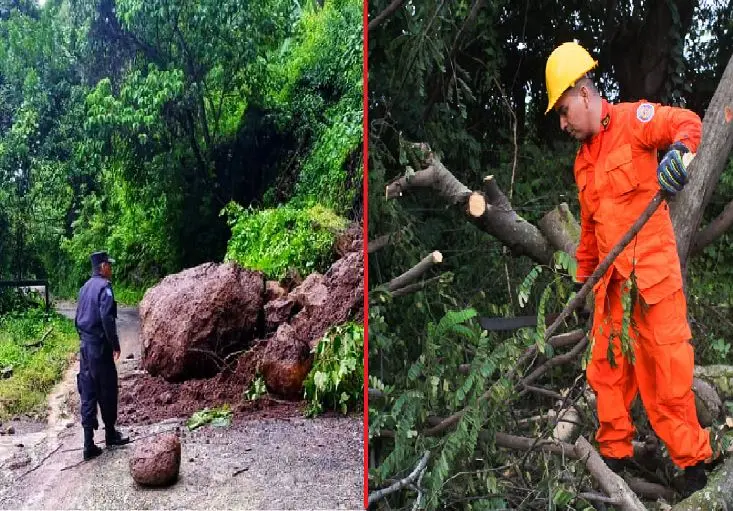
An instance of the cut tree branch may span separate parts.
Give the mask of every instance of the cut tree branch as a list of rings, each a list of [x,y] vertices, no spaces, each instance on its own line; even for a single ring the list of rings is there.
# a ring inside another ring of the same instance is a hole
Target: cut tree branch
[[[388,487],[369,494],[368,502],[369,506],[378,501],[383,499],[389,495],[413,484],[421,475],[426,468],[430,455],[430,451],[426,451],[412,472],[406,477]]]
[[[560,455],[567,458],[579,460],[590,459],[583,455],[583,447],[579,451],[577,447],[578,443],[574,446],[572,444],[550,440],[540,440],[498,432],[495,435],[496,446],[523,451],[537,449],[542,451]],[[642,495],[646,498],[656,499],[661,497],[670,502],[674,497],[674,492],[664,486],[638,479],[629,478],[625,481],[630,489],[635,493]],[[597,453],[595,454],[602,465],[601,470],[596,471],[599,475],[589,469],[597,481],[601,474],[612,474],[621,479],[608,468]],[[581,436],[578,440],[582,440],[595,452],[591,445]],[[610,499],[615,497],[611,494]]]
[[[453,205],[459,206],[469,219],[480,229],[496,238],[512,251],[513,255],[526,255],[541,264],[549,264],[556,249],[566,249],[566,242],[556,247],[544,236],[542,231],[519,215],[513,208],[509,200],[499,187],[492,175],[484,179],[484,192],[474,192],[456,178],[435,155],[427,144],[412,144],[412,148],[417,155],[416,166],[421,166],[422,170],[415,171],[408,166],[405,175],[395,180],[386,186],[386,198],[393,199],[401,196],[410,188],[431,188]],[[551,228],[549,224],[554,221],[563,219],[558,215],[551,215],[545,220],[546,228],[554,231],[563,231],[566,227],[562,225]],[[572,237],[570,233],[566,237]]]
[[[416,265],[401,275],[393,279],[388,283],[387,288],[391,293],[407,286],[420,277],[436,264],[442,263],[442,254],[438,251],[434,251],[423,259]]]

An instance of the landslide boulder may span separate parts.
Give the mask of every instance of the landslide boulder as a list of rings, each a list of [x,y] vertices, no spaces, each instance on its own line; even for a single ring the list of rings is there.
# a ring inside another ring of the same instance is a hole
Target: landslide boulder
[[[157,285],[147,291],[139,306],[141,323],[142,367],[154,376],[161,376],[170,381],[181,381],[192,378],[212,377],[221,369],[221,361],[227,354],[244,349],[260,334],[258,330],[259,316],[264,303],[265,283],[262,273],[245,269],[234,263],[206,263],[166,277]]]

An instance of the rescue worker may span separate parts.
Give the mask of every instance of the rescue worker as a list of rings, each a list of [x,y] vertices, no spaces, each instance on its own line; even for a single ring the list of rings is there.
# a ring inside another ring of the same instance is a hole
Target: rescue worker
[[[705,462],[712,457],[709,433],[702,429],[697,418],[692,386],[694,358],[675,236],[667,203],[663,202],[593,289],[595,300],[591,338],[591,359],[586,370],[587,379],[596,396],[599,427],[596,436],[600,452],[609,467],[618,473],[633,455],[632,442],[634,430],[630,414],[631,403],[639,393],[653,429],[667,447],[672,461],[684,471],[684,496],[704,487],[706,483]],[[554,109],[559,116],[561,129],[580,142],[574,167],[581,212],[581,237],[576,253],[577,265],[576,286],[580,287],[641,214],[660,187],[672,194],[681,191],[687,181],[687,171],[682,160],[682,154],[696,151],[701,138],[701,119],[691,111],[644,101],[612,104],[601,97],[588,74],[597,64],[586,50],[577,43],[565,43],[555,49],[546,62],[547,112]],[[633,346],[633,362],[622,354],[621,343],[623,313],[622,294],[626,281],[633,281],[632,324],[628,334]],[[659,164],[657,150],[667,151]]]
[[[80,371],[76,379],[81,399],[81,411],[84,440],[83,458],[87,460],[98,456],[103,451],[94,442],[94,431],[98,428],[97,411],[98,405],[105,428],[106,446],[127,444],[129,439],[116,430],[118,389],[117,372],[115,364],[120,355],[120,346],[116,328],[117,307],[110,282],[114,260],[110,259],[106,252],[95,252],[90,256],[93,270],[91,277],[80,290],[75,320],[76,328],[80,336]]]

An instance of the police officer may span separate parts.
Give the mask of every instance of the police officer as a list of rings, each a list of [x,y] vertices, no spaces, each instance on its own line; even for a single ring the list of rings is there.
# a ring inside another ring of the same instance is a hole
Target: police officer
[[[103,450],[94,444],[94,431],[98,428],[97,409],[98,404],[105,427],[106,445],[124,445],[130,441],[114,428],[117,417],[118,382],[115,363],[120,357],[120,346],[116,328],[117,308],[110,282],[114,260],[110,259],[106,252],[95,252],[90,256],[93,270],[91,277],[80,290],[75,321],[76,328],[80,336],[80,371],[77,377],[78,388],[81,398],[81,413],[84,432],[84,459],[87,460],[100,455]]]

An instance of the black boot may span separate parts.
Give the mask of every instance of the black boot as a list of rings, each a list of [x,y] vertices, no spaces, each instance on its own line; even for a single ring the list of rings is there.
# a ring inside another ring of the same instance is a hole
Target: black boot
[[[618,473],[622,472],[624,468],[628,465],[630,458],[614,458],[602,456],[602,458],[606,464],[613,472]]]
[[[705,470],[705,462],[700,462],[695,465],[684,468],[684,485],[681,493],[685,499],[690,496],[695,492],[704,488],[707,483],[707,476]]]
[[[106,433],[106,446],[118,446],[128,444],[130,441],[128,437],[124,437],[119,431],[113,428],[105,429]]]
[[[93,458],[100,455],[103,452],[102,449],[94,444],[94,430],[91,428],[84,428],[84,442],[83,457],[85,461]]]

